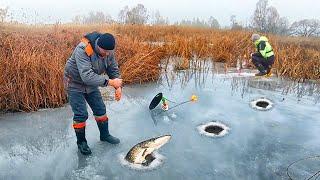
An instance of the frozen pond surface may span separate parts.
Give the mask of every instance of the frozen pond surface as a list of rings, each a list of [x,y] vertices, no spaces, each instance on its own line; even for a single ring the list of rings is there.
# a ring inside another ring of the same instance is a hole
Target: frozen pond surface
[[[117,145],[111,145],[99,141],[99,133],[91,112],[86,130],[88,143],[94,153],[86,158],[77,152],[75,136],[72,127],[72,112],[68,105],[62,108],[42,110],[38,112],[28,113],[8,113],[0,115],[0,179],[154,179],[289,179],[286,170],[291,163],[300,159],[320,154],[320,119],[319,86],[314,84],[300,84],[276,78],[258,78],[252,77],[252,72],[244,72],[240,76],[235,72],[224,74],[218,74],[212,73],[212,68],[203,69],[164,73],[159,82],[143,85],[125,86],[123,99],[119,102],[111,101],[106,101],[108,115],[110,119],[110,124],[111,133],[121,139],[121,143]],[[118,158],[124,156],[134,145],[144,140],[166,134],[172,134],[172,139],[157,152],[163,158],[160,166],[151,170],[137,170],[129,167]],[[188,100],[192,94],[198,95],[198,101],[194,103],[187,103],[171,110],[151,117],[148,107],[151,100],[159,92],[163,92],[164,96],[176,102],[182,102]],[[309,177],[320,170],[320,158],[312,158],[292,165],[289,169],[290,176],[294,179],[304,179]],[[200,134],[197,127],[213,121],[222,123],[229,127],[228,133],[221,137],[208,137]],[[251,108],[250,102],[260,98],[268,98],[273,104],[271,109],[267,111],[261,111]]]

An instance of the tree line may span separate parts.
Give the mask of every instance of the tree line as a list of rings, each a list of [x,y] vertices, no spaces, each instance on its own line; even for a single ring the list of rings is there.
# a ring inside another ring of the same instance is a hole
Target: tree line
[[[250,23],[244,25],[237,21],[236,15],[232,15],[230,18],[230,24],[229,28],[234,29],[241,29],[252,30],[264,33],[270,33],[274,34],[295,36],[314,37],[320,37],[320,19],[304,19],[296,21],[290,24],[290,23],[287,17],[281,17],[276,8],[268,5],[268,0],[258,0],[256,7],[251,18]],[[119,11],[117,19],[113,19],[110,15],[100,11],[96,12],[90,12],[86,15],[78,15],[73,18],[71,22],[78,24],[101,24],[108,23],[131,24],[140,24],[163,25],[169,25],[170,23],[168,18],[162,16],[158,10],[154,12],[149,12],[143,4],[138,4],[133,7],[126,6]],[[214,28],[218,29],[222,28],[217,19],[211,16],[206,21],[198,18],[188,19],[182,19],[181,21],[172,23],[175,25],[200,27],[207,28]],[[8,13],[8,8],[0,8],[0,24],[4,22]]]
[[[232,15],[230,18],[230,29],[241,29],[252,30],[264,33],[269,33],[283,35],[300,36],[309,37],[313,37],[320,36],[320,19],[304,19],[290,23],[287,17],[281,17],[278,11],[275,7],[269,5],[267,0],[260,0],[256,3],[256,7],[249,24],[244,25],[237,21],[236,15]],[[100,12],[92,13],[91,11],[88,15],[78,16],[74,18],[73,22],[86,24],[109,23],[134,24],[141,24],[164,25],[169,25],[169,20],[161,15],[159,11],[150,14],[143,4],[138,4],[137,6],[130,8],[127,6],[120,10],[117,20],[113,20],[110,16]],[[182,19],[181,21],[172,23],[175,25],[189,26],[220,29],[221,26],[217,19],[211,16],[206,20],[202,20],[198,18],[188,19]]]

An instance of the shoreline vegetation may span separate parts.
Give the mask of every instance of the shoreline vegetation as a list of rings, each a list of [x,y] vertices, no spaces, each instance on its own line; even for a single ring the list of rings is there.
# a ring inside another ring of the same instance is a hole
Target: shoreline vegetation
[[[116,56],[125,84],[131,84],[155,81],[159,78],[161,71],[161,60],[172,57],[179,57],[180,61],[175,64],[175,70],[192,68],[191,60],[196,56],[199,60],[208,58],[215,62],[224,62],[226,71],[229,67],[235,67],[238,61],[246,62],[249,68],[253,66],[250,60],[250,53],[256,51],[250,39],[252,32],[248,31],[223,30],[177,26],[123,25],[118,24],[104,25],[81,25],[65,24],[36,26],[32,25],[14,25],[6,24],[1,27],[0,34],[0,111],[35,111],[41,108],[52,108],[59,107],[67,102],[63,86],[63,72],[65,63],[84,34],[92,31],[109,32],[115,35],[117,40],[116,51]],[[276,76],[284,77],[301,82],[308,80],[313,80],[320,83],[320,38],[288,37],[265,34],[273,46],[276,56],[273,72]]]

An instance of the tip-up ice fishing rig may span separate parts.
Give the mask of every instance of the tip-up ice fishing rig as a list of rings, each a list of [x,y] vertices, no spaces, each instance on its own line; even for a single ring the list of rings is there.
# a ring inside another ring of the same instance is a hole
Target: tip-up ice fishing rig
[[[169,98],[164,97],[162,93],[158,93],[152,100],[149,106],[149,109],[152,110],[158,106],[161,102],[161,108],[165,111],[167,111],[179,106],[186,103],[191,102],[195,102],[199,99],[198,98],[196,95],[192,95],[190,99],[186,101],[179,103],[177,103],[168,99]],[[171,102],[175,104],[175,105],[170,108],[169,107],[169,102]]]

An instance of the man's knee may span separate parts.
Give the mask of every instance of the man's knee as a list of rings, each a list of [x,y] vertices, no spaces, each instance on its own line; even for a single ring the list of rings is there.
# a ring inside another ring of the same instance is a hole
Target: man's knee
[[[275,57],[273,56],[272,56],[268,58],[268,65],[271,66],[274,64]]]
[[[261,62],[259,59],[260,58],[254,57],[252,57],[252,61],[255,66],[256,66],[262,63]]]
[[[94,114],[95,115],[100,116],[106,114],[106,107],[104,103],[101,95],[99,91],[95,91],[97,92],[93,92],[86,97],[88,103],[92,110]]]
[[[91,109],[93,110],[95,115],[100,116],[106,114],[106,107],[104,103],[100,103],[98,104],[93,108]]]

